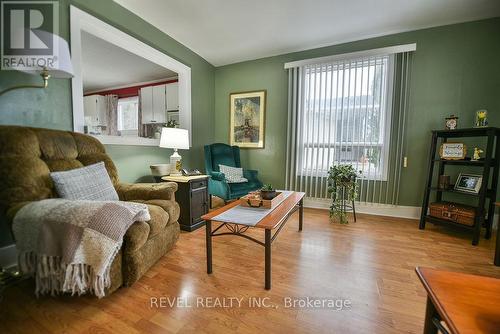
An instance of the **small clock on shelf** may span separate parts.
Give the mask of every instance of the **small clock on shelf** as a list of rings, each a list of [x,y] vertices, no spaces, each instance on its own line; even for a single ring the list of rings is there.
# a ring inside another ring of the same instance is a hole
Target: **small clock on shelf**
[[[457,129],[458,121],[458,117],[454,115],[450,115],[449,117],[445,118],[445,126],[447,130],[453,130]]]

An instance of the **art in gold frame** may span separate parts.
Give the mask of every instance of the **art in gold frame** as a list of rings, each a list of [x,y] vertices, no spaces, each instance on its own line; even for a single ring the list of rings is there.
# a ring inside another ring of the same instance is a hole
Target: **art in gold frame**
[[[264,132],[265,120],[266,98],[266,90],[259,91],[232,93],[230,95],[230,145],[235,145],[244,148],[264,148]]]

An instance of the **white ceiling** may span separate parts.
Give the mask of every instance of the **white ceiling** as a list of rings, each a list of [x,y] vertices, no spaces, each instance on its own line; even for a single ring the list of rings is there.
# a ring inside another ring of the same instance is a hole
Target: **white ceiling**
[[[176,76],[178,74],[125,50],[86,32],[82,31],[82,36],[81,40],[82,48],[82,65],[83,89],[85,93],[100,90],[124,86],[131,84],[157,80]]]
[[[114,0],[180,42],[216,66],[335,44],[399,32],[486,18],[500,16],[500,0],[254,0],[250,1],[244,0]]]

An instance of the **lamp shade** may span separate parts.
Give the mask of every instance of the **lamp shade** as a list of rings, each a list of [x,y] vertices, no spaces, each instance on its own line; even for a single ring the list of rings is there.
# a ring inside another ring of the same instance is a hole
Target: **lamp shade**
[[[161,134],[160,142],[159,146],[164,148],[179,149],[189,149],[189,139],[188,130],[184,129],[163,127]]]
[[[46,70],[47,69],[51,77],[56,78],[73,78],[73,69],[70,54],[68,43],[64,39],[57,35],[41,30],[35,30],[39,36],[45,36],[46,39],[49,38],[53,39],[53,42],[56,47],[57,52],[56,59],[52,66],[47,66]],[[20,69],[20,71],[31,74],[39,74],[45,69],[42,67],[37,67],[35,66],[30,68],[24,69]]]

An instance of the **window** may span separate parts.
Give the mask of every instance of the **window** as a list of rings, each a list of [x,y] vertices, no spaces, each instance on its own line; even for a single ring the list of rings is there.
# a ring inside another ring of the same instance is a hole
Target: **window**
[[[118,104],[117,111],[118,109],[117,123],[118,131],[124,131],[122,132],[133,131],[138,131],[138,96],[133,96],[135,97],[121,98],[118,100]]]
[[[379,56],[363,59],[323,64],[307,65],[302,68],[300,84],[301,105],[298,117],[298,155],[297,174],[309,176],[326,176],[329,167],[335,164],[350,164],[362,172],[361,177],[367,179],[386,180],[387,176],[390,130],[393,56]]]

